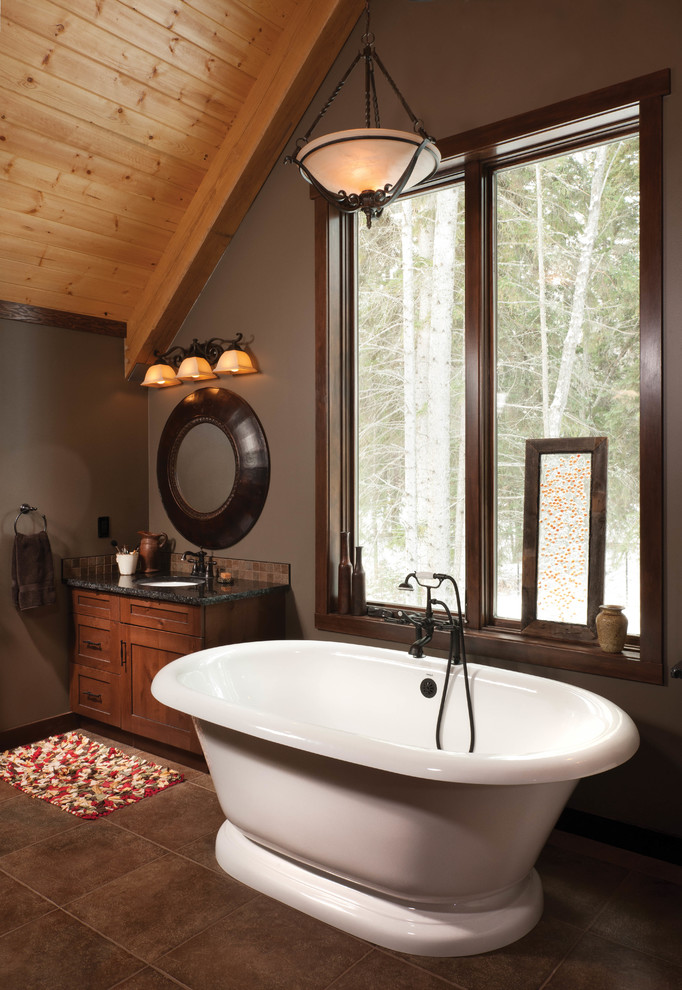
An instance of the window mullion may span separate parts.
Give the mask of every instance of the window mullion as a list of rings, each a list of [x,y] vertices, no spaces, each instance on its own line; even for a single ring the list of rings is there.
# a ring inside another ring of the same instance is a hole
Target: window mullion
[[[481,260],[483,256],[484,232],[482,167],[480,161],[474,160],[467,164],[465,171],[465,356],[466,412],[466,611],[469,628],[480,629],[483,620],[486,577],[483,556],[485,544],[481,492],[485,483],[485,353],[487,349],[484,327],[484,281]]]
[[[659,661],[663,655],[663,562],[661,550],[663,543],[663,458],[662,399],[663,247],[662,100],[654,96],[640,102],[640,347],[640,459],[641,615],[640,647],[642,660]]]

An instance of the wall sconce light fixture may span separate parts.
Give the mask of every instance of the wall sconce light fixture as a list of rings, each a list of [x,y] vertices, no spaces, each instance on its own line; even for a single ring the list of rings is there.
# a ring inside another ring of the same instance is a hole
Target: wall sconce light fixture
[[[239,345],[244,336],[239,332],[234,339],[228,340],[217,338],[201,343],[195,338],[187,349],[177,346],[162,354],[155,352],[156,363],[149,367],[141,384],[146,387],[160,388],[216,378],[220,375],[232,375],[257,373],[258,369],[254,365],[250,355]]]
[[[373,218],[380,216],[384,208],[397,196],[432,176],[440,165],[440,153],[420,121],[411,110],[376,52],[370,26],[369,0],[366,0],[366,30],[362,40],[364,45],[305,135],[297,141],[298,149],[295,155],[286,157],[284,162],[295,164],[301,173],[325,199],[344,213],[364,212],[369,228]],[[333,103],[354,69],[362,61],[365,65],[365,127],[327,134],[309,141],[312,132]],[[412,122],[414,133],[381,128],[375,77],[376,65],[392,88]],[[374,127],[370,126],[373,108]]]

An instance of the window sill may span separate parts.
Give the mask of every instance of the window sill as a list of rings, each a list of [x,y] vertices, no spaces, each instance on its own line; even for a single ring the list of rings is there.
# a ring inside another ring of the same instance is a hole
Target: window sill
[[[465,642],[468,656],[504,662],[522,663],[653,684],[663,684],[663,667],[660,663],[639,660],[639,648],[629,645],[621,655],[604,654],[597,645],[551,641],[530,637],[518,632],[483,629],[465,631]],[[410,627],[369,616],[340,615],[336,613],[319,613],[315,615],[315,627],[323,631],[409,646],[414,640],[414,630]],[[447,651],[449,638],[446,633],[436,631],[430,645],[435,651]]]

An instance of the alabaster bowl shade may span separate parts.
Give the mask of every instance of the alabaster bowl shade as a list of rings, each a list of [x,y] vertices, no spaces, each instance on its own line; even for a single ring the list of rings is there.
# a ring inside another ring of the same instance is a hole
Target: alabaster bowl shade
[[[423,139],[418,134],[381,128],[359,128],[321,136],[305,144],[296,154],[296,160],[307,168],[321,186],[333,193],[341,192],[357,195],[364,191],[381,189],[388,184],[395,187]],[[411,175],[404,188],[409,189],[434,174],[440,163],[440,152],[430,141],[422,150]]]
[[[199,380],[212,379],[216,377],[211,368],[208,362],[205,358],[192,356],[185,358],[178,369],[177,376],[181,381],[195,381]]]
[[[148,387],[160,388],[174,385],[181,384],[180,379],[176,376],[176,372],[170,365],[164,364],[156,364],[149,367],[143,380],[142,385]]]

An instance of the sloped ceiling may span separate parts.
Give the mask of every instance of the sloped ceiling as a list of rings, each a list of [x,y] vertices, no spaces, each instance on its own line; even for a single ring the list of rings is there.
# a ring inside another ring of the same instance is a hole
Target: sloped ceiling
[[[0,0],[0,317],[126,336],[126,373],[168,347],[363,10],[363,0]]]

